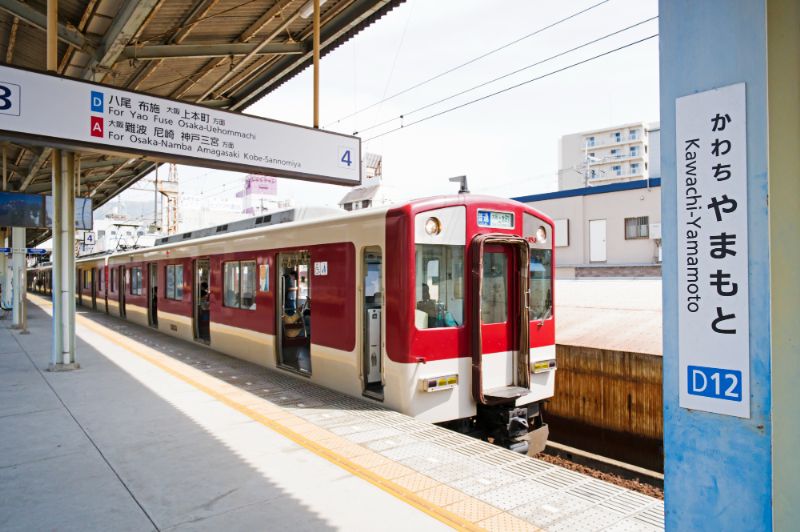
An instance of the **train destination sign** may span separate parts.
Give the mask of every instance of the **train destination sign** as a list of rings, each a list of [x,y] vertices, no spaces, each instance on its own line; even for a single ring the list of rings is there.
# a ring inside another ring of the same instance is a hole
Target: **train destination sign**
[[[677,209],[679,375],[681,407],[746,418],[750,418],[750,375],[748,269],[748,241],[745,85],[741,83],[679,98],[676,103]]]
[[[0,66],[0,136],[40,145],[144,156],[156,160],[229,170],[353,186],[361,183],[360,138],[213,108],[185,103],[93,83],[6,66]]]

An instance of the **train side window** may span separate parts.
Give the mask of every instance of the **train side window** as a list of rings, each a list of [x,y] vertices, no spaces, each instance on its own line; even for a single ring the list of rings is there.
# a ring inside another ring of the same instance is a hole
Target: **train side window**
[[[240,266],[239,262],[228,262],[224,264],[224,294],[223,303],[225,307],[239,308],[241,296],[240,289]]]
[[[256,307],[256,302],[255,298],[256,292],[256,261],[243,261],[240,263],[241,279],[241,308],[250,310],[254,310]]]
[[[223,302],[225,307],[239,308],[247,310],[254,310],[256,306],[255,296],[256,292],[256,261],[237,261],[224,263],[224,298]]]
[[[130,295],[142,295],[142,267],[135,267],[131,269],[131,276]]]
[[[165,267],[166,277],[166,290],[165,297],[168,299],[179,300],[183,299],[183,265],[169,265]]]
[[[463,325],[464,250],[463,246],[423,244],[417,244],[415,256],[416,268],[416,315],[415,322],[418,329],[454,327]]]
[[[184,269],[183,265],[175,265],[175,295],[174,299],[179,300],[183,300],[184,273]]]
[[[116,272],[113,266],[110,270],[110,292],[113,292],[112,293],[116,291],[116,283],[115,285],[116,277]]]

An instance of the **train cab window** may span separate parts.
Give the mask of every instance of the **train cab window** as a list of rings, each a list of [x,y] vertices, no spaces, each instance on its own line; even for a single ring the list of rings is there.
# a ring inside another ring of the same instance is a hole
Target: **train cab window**
[[[530,249],[529,305],[530,313],[530,320],[543,320],[549,318],[552,314],[552,286],[551,271],[552,251],[548,249]]]
[[[483,272],[481,296],[481,319],[483,324],[506,323],[508,310],[508,267],[506,254],[502,252],[486,252],[483,259]]]
[[[463,325],[464,246],[417,244],[415,256],[416,266],[416,313],[415,322],[418,329],[455,327]]]
[[[179,300],[183,299],[183,265],[168,265],[166,268],[166,291],[165,295],[167,299]]]
[[[256,309],[256,303],[255,299],[256,289],[256,261],[224,262],[224,306],[228,307],[252,310]]]

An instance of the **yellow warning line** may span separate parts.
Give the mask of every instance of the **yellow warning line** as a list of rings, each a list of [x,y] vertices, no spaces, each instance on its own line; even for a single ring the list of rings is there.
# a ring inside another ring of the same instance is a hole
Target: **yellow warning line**
[[[269,428],[319,456],[378,487],[397,498],[433,517],[451,527],[460,530],[478,531],[483,529],[472,522],[424,499],[413,492],[377,474],[341,455],[304,436],[275,420],[271,419],[263,414],[228,397],[171,366],[175,365],[191,368],[184,364],[128,338],[121,337],[107,328],[77,314],[76,318],[82,325],[182,381],[198,389],[224,404]],[[28,294],[29,299],[41,307],[50,305],[50,301]],[[167,358],[172,364],[165,364],[160,358]]]

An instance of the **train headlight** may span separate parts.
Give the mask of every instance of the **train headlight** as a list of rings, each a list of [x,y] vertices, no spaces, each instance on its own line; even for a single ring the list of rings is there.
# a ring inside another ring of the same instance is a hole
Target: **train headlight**
[[[420,379],[420,387],[422,391],[431,392],[444,390],[454,388],[458,385],[458,374],[447,375],[434,377],[427,377]]]
[[[544,226],[540,226],[537,231],[536,234],[536,239],[537,243],[545,243],[547,240],[547,232],[545,227]]]
[[[427,234],[432,235],[438,235],[441,231],[441,223],[439,219],[435,217],[429,217],[425,223],[425,230]]]
[[[531,363],[531,372],[535,374],[541,373],[557,369],[556,359],[550,359]]]

